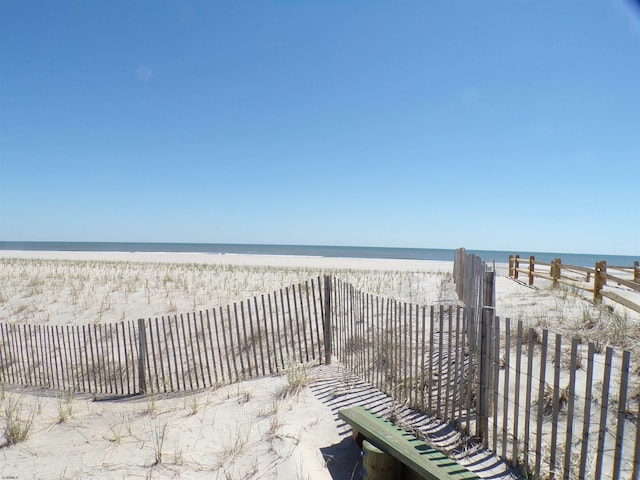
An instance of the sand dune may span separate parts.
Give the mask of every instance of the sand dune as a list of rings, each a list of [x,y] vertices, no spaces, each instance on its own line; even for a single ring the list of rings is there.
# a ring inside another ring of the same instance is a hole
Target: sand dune
[[[299,368],[283,374],[186,394],[154,395],[121,399],[97,398],[88,395],[4,386],[2,393],[2,414],[12,411],[22,419],[34,418],[26,441],[0,448],[0,475],[21,478],[269,478],[300,479],[359,478],[359,454],[350,441],[348,429],[336,419],[335,402],[321,392],[330,382],[342,382],[351,393],[344,405],[360,403],[362,398],[371,398],[371,392],[359,396],[353,379],[337,365]],[[4,252],[0,252],[0,321],[64,325],[127,320],[209,308],[247,298],[330,272],[368,292],[418,304],[456,303],[457,299],[451,275],[453,262],[234,255],[73,252]],[[540,324],[548,328],[568,328],[566,323],[577,322],[592,305],[559,292],[533,291],[499,275],[497,283],[497,314]],[[508,477],[504,466],[484,453],[483,461],[493,465],[483,473],[493,478]],[[477,452],[468,452],[460,463],[469,463]],[[391,403],[379,392],[382,411]],[[640,323],[628,312],[629,325]]]

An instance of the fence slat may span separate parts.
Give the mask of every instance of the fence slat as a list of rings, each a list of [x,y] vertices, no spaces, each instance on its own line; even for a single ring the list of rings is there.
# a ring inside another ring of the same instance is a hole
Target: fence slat
[[[118,390],[117,388],[118,384],[117,380],[119,376],[121,379],[121,372],[120,363],[117,364],[117,375],[116,372],[116,364],[114,344],[113,335],[113,324],[109,323],[109,335],[111,346],[111,359],[113,363],[114,375],[113,381],[114,389],[117,394]]]
[[[57,350],[56,355],[59,362],[61,381],[58,386],[58,389],[63,390],[65,389],[66,380],[65,379],[65,374],[66,366],[63,362],[64,362],[64,347],[61,342],[60,337],[60,329],[57,324],[55,327],[55,339],[57,343]]]
[[[618,403],[617,427],[613,471],[613,479],[617,480],[620,478],[622,458],[622,453],[624,437],[624,429],[626,417],[627,397],[628,379],[629,375],[630,357],[630,351],[623,351],[622,358],[621,377],[619,390]]]
[[[533,371],[534,332],[534,328],[529,328],[528,333],[527,367],[526,382],[525,408],[524,431],[524,458],[523,463],[526,469],[528,469],[529,463],[530,441],[530,431],[531,407]]]
[[[193,376],[195,379],[196,389],[200,389],[200,379],[198,375],[198,365],[196,365],[196,357],[195,350],[197,346],[198,353],[198,362],[201,369],[202,369],[202,363],[201,359],[197,332],[195,322],[195,312],[191,316],[187,313],[187,328],[189,337],[189,341],[191,349],[191,360],[193,367],[190,371],[193,370]],[[197,345],[194,348],[194,331],[196,340],[195,345]],[[202,379],[204,376],[203,371],[202,373]],[[194,327],[192,330],[192,326]],[[191,373],[190,376],[191,379]]]
[[[20,353],[19,357],[21,360],[20,364],[20,368],[22,380],[23,385],[30,385],[29,372],[29,362],[27,346],[26,330],[22,331],[21,330],[19,325],[15,325],[15,329],[17,337],[17,346]]]
[[[9,383],[11,380],[8,374],[9,366],[9,356],[7,353],[7,347],[8,339],[5,333],[5,325],[0,322],[0,348],[1,352],[0,361],[0,382],[5,382]]]
[[[42,373],[40,384],[43,387],[48,388],[50,385],[50,374],[48,370],[48,363],[47,359],[49,355],[43,340],[43,333],[42,335],[43,325],[37,325],[37,334],[39,347],[39,351],[41,367],[41,375]],[[80,328],[77,325],[76,328]],[[1,327],[0,330],[1,333]]]
[[[306,323],[304,314],[303,299],[302,292],[300,288],[300,284],[298,284],[298,302],[296,302],[296,286],[292,287],[294,299],[295,308],[296,316],[296,323],[298,323],[298,311],[297,304],[299,301],[301,323],[302,325],[302,338],[304,339],[305,359],[306,362],[309,362],[310,356],[309,357],[308,340],[306,328]],[[300,330],[298,327],[298,335],[300,338]]]
[[[23,364],[26,366],[25,379],[27,385],[33,385],[32,372],[31,364],[33,359],[31,342],[30,327],[29,330],[29,335],[27,332],[27,325],[23,323],[23,335],[24,339],[23,346],[24,356],[27,361]]]
[[[148,317],[147,321],[146,328],[148,335],[148,343],[150,347],[150,352],[153,365],[153,375],[149,374],[149,380],[154,392],[160,392],[161,390],[156,357],[160,354],[160,341],[156,342],[154,339],[152,324],[152,319]],[[157,351],[156,353],[156,343],[157,345]]]
[[[239,339],[239,350],[241,362],[242,363],[243,354],[246,355],[248,373],[249,377],[247,376],[244,365],[242,366],[243,374],[243,378],[248,378],[252,377],[252,372],[250,350],[251,350],[250,341],[247,335],[246,323],[245,319],[244,310],[244,302],[240,301],[240,307],[242,326],[243,341]],[[238,323],[238,317],[236,304],[234,304],[234,314],[236,318],[236,326]],[[238,337],[242,333],[238,330]]]
[[[220,358],[221,372],[224,372],[222,358],[222,352],[224,347],[228,376],[227,377],[230,382],[232,377],[232,372],[230,358],[228,351],[224,322],[223,313],[223,308],[219,306],[220,322],[217,321],[215,308],[212,312],[214,316],[214,325],[215,323],[217,341]],[[219,334],[221,328],[222,332],[223,348],[220,348],[220,334]]]
[[[507,457],[508,436],[507,434],[508,430],[509,396],[509,379],[511,366],[510,362],[511,344],[511,333],[510,318],[505,318],[505,348],[504,359],[503,406],[503,411],[502,430],[503,434],[502,441],[502,446],[500,458],[506,461]]]
[[[299,355],[296,355],[294,327],[294,323],[291,308],[290,296],[290,292],[289,287],[285,287],[286,299],[287,310],[287,314],[289,321],[289,327],[291,344],[291,348],[293,355],[291,362],[296,363],[294,362],[298,361],[302,362],[303,357],[301,347],[300,335],[300,331],[299,324],[296,324],[296,327],[298,339],[298,343]],[[284,302],[282,306],[283,310],[283,320],[285,319],[284,310]],[[295,307],[295,301],[294,304]]]
[[[557,420],[559,412],[560,375],[561,359],[561,336],[556,333],[555,338],[554,374],[553,395],[553,416],[551,440],[550,461],[550,472],[551,478],[554,478],[556,471],[557,443],[558,431],[558,422]]]
[[[588,454],[589,434],[591,430],[590,426],[592,395],[592,389],[594,362],[595,345],[590,341],[588,345],[586,377],[585,386],[585,395],[583,419],[582,444],[578,477],[581,480],[585,479]]]
[[[547,353],[548,351],[548,330],[544,328],[542,339],[540,359],[540,366],[538,392],[537,426],[536,434],[535,459],[535,472],[540,472],[542,461],[542,437],[543,421],[545,413],[544,410],[544,398],[546,382]]]
[[[602,466],[605,453],[604,447],[607,430],[607,418],[609,399],[609,391],[611,371],[613,350],[611,347],[607,347],[605,357],[605,366],[603,378],[602,396],[600,410],[600,422],[597,449],[595,471],[595,478],[601,478],[602,474]]]
[[[227,311],[228,329],[229,337],[228,348],[230,349],[233,362],[234,372],[235,377],[230,377],[237,381],[241,378],[237,365],[237,356],[235,352],[235,348],[233,338],[233,319],[231,314],[231,310],[229,305],[227,305]],[[226,329],[223,322],[223,335]],[[225,339],[225,345],[227,345],[226,337]],[[229,355],[228,350],[226,355]]]
[[[458,415],[457,419],[462,419],[464,406],[463,395],[464,390],[463,385],[465,377],[465,351],[466,339],[464,335],[464,321],[463,314],[464,310],[458,304],[457,308],[456,319],[456,366],[457,364],[456,373],[457,377],[456,382],[456,396]],[[461,430],[462,426],[459,422],[458,426]]]
[[[289,349],[290,343],[287,334],[286,322],[285,317],[284,307],[283,290],[281,289],[279,290],[280,296],[280,303],[282,314],[282,322],[280,322],[279,315],[277,294],[278,293],[274,292],[274,301],[276,322],[277,322],[279,331],[284,338],[284,344],[287,358],[286,362],[294,361]],[[283,361],[281,368],[286,368],[286,363]],[[282,330],[280,330],[280,324],[282,324]]]
[[[22,384],[24,383],[22,371],[23,369],[21,368],[22,364],[19,353],[21,349],[16,331],[19,327],[16,325],[9,325],[10,329],[11,346],[12,354],[12,366],[15,373],[15,378],[14,383],[18,383]]]
[[[493,408],[493,452],[497,452],[498,430],[499,381],[500,353],[500,324],[499,319],[495,316],[494,323],[494,327],[492,336],[494,345],[493,354],[493,390],[493,400],[492,404]]]
[[[434,333],[435,311],[435,307],[431,305],[430,310],[430,324],[429,347],[429,356],[428,379],[428,410],[432,415],[433,411],[432,395],[433,387],[433,366],[434,358],[433,360],[434,350]],[[470,404],[470,397],[469,397],[467,405],[469,408]]]
[[[419,367],[420,377],[421,405],[422,411],[425,411],[425,389],[427,388],[425,371],[426,361],[426,324],[427,326],[426,317],[426,308],[424,305],[421,309],[422,314],[421,317],[421,359]]]
[[[265,331],[261,331],[261,327],[260,318],[257,300],[257,296],[254,296],[253,299],[255,315],[255,321],[257,341],[259,346],[260,352],[260,363],[262,375],[266,375],[265,363],[264,358],[264,339],[268,333]],[[253,328],[254,321],[251,312],[251,305],[248,301],[249,322],[252,327],[252,336],[254,335]],[[255,346],[254,349],[255,352]]]
[[[570,472],[572,463],[571,458],[571,452],[573,440],[572,436],[573,434],[574,411],[575,397],[576,370],[577,360],[578,340],[574,337],[571,344],[570,371],[570,378],[568,387],[567,406],[567,425],[565,447],[565,457],[563,474],[563,478],[567,480],[570,478]]]
[[[206,387],[207,383],[204,371],[204,364],[202,360],[201,337],[204,342],[204,330],[198,330],[198,324],[196,315],[193,311],[192,318],[193,329],[195,333],[196,345],[196,349],[198,353],[198,362],[200,367],[201,381],[203,387]],[[202,317],[202,313],[200,310],[200,320]]]
[[[101,352],[103,360],[105,367],[105,387],[104,392],[112,393],[111,381],[112,376],[111,373],[111,368],[109,355],[109,351],[107,343],[107,330],[106,325],[100,323],[100,342]]]
[[[272,335],[277,336],[278,343],[278,347],[275,357],[276,371],[280,371],[284,363],[282,342],[281,338],[278,320],[277,309],[275,294],[274,291],[274,304],[272,309],[272,297],[270,292],[267,297],[269,308],[269,313]],[[277,351],[280,353],[280,361],[278,365]],[[275,310],[275,323],[274,320],[274,308]]]
[[[638,480],[640,477],[640,422],[636,422],[636,426],[635,443],[632,478],[634,480]],[[638,402],[638,409],[637,418],[640,418],[640,402]]]
[[[320,324],[318,316],[318,311],[317,304],[319,299],[320,305],[322,311],[322,299],[320,295],[320,291],[316,292],[314,281],[313,277],[311,280],[311,290],[313,301],[313,305],[315,324],[317,342],[318,352],[317,352],[319,361],[323,362],[323,357]],[[318,288],[320,288],[321,282],[320,277],[318,277]],[[326,364],[326,358],[325,361]]]
[[[177,328],[172,328],[172,318],[169,316],[167,316],[166,327],[169,334],[164,337],[169,339],[171,343],[171,349],[173,356],[173,369],[169,360],[168,365],[171,389],[173,392],[173,375],[170,374],[172,369],[175,376],[175,389],[179,392],[181,383],[180,384],[179,366],[177,354],[176,349],[176,340],[174,332]]]
[[[407,377],[407,373],[409,372],[408,361],[408,357],[409,345],[411,345],[411,339],[407,337],[408,328],[407,308],[407,304],[403,302],[402,307],[402,318],[403,326],[401,329],[401,333],[400,337],[404,340],[404,356],[402,364],[403,364],[401,375],[399,379],[405,383],[405,387],[403,390],[403,400],[406,402],[408,399],[410,403],[410,388],[408,388],[406,383]],[[411,379],[408,380],[411,382]]]
[[[205,356],[205,359],[207,371],[207,377],[209,381],[208,385],[212,387],[213,383],[211,372],[211,367],[208,353],[210,348],[213,354],[213,348],[211,342],[208,348],[207,343],[207,337],[208,335],[210,340],[211,333],[210,328],[205,329],[203,315],[202,311],[199,311],[200,326],[202,334],[202,339]]]
[[[218,374],[218,370],[220,370],[221,378],[223,378],[222,373],[222,363],[221,359],[218,365],[216,361],[212,335],[212,330],[209,312],[209,310],[205,310],[209,342],[211,350],[211,358],[214,375],[215,383],[217,385],[219,381]],[[221,350],[219,344],[219,338],[216,330],[216,339],[218,346],[218,352],[221,356]],[[215,309],[213,312],[215,313]]]
[[[264,327],[266,348],[267,356],[267,362],[269,369],[269,374],[273,374],[275,371],[274,367],[274,363],[277,364],[277,359],[275,351],[275,333],[271,319],[271,329],[269,329],[267,312],[264,294],[261,294],[261,308]],[[256,312],[258,311],[258,307],[256,304]],[[274,357],[274,361],[272,363],[272,356]]]
[[[189,388],[193,390],[193,381],[192,374],[194,369],[192,367],[192,363],[195,359],[193,348],[193,344],[191,340],[190,335],[187,339],[187,330],[185,327],[184,317],[183,314],[180,314],[180,328],[182,336],[183,346],[185,348],[180,348],[181,355],[184,349],[185,358],[181,360],[183,366],[183,383],[185,374],[189,381]],[[188,353],[189,346],[191,346],[191,357]],[[185,363],[186,365],[186,373],[184,370]]]
[[[518,436],[519,428],[519,423],[518,419],[519,415],[519,408],[521,373],[522,346],[523,340],[523,325],[521,320],[519,320],[517,326],[516,362],[515,379],[514,405],[513,428],[513,453],[512,458],[517,468],[519,464],[519,446],[518,444],[520,440]]]
[[[128,346],[129,344],[129,352],[131,356],[131,385],[132,383],[131,393],[139,393],[137,382],[138,375],[136,375],[138,366],[136,360],[139,357],[138,352],[138,348],[135,325],[134,325],[133,321],[128,321],[127,326],[129,337]]]
[[[305,290],[307,309],[307,316],[309,328],[309,333],[311,345],[311,358],[314,360],[321,357],[320,356],[316,357],[316,349],[314,339],[314,329],[313,318],[315,318],[316,326],[316,335],[317,333],[317,314],[316,312],[312,318],[312,310],[310,300],[311,287],[309,281],[305,281]],[[314,311],[316,310],[315,305],[315,296],[314,299]]]

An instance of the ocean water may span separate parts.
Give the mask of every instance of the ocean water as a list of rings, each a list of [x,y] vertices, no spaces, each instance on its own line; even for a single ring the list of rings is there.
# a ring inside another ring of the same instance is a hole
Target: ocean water
[[[130,252],[185,252],[219,254],[287,255],[307,256],[364,258],[409,259],[445,261],[453,261],[456,249],[409,248],[333,246],[288,245],[234,244],[178,243],[142,243],[120,242],[30,242],[0,241],[0,250],[53,251],[97,251]],[[640,256],[610,255],[551,252],[516,252],[467,249],[487,262],[507,263],[510,254],[519,254],[521,258],[528,259],[532,254],[538,260],[547,262],[560,257],[563,264],[593,267],[596,261],[606,260],[608,265],[631,266]]]

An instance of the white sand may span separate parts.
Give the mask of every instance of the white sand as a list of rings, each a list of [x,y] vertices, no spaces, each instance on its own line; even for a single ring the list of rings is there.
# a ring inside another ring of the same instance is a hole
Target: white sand
[[[185,395],[98,401],[83,394],[67,399],[31,389],[25,392],[8,386],[2,397],[1,412],[14,400],[21,404],[23,417],[34,411],[35,419],[30,437],[24,442],[0,449],[0,475],[21,478],[262,478],[307,479],[351,478],[358,456],[340,476],[326,468],[334,452],[349,449],[344,440],[348,432],[335,421],[335,413],[307,387],[295,395],[281,397],[288,380],[284,377],[270,377]],[[273,256],[149,253],[0,251],[0,322],[30,322],[56,324],[75,324],[126,320],[215,307],[330,273],[350,281],[362,290],[420,304],[448,303],[457,301],[451,277],[453,262]],[[496,286],[497,314],[530,321],[536,326],[554,328],[579,323],[591,305],[571,295],[546,289],[532,290],[498,274]],[[626,311],[628,325],[640,324],[637,317]],[[166,432],[162,447],[153,444]],[[162,463],[156,464],[156,452],[162,452]],[[317,376],[317,367],[309,370],[310,377]]]

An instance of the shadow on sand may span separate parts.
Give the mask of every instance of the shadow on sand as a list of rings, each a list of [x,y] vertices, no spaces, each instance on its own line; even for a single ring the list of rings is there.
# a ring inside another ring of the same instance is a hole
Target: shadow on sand
[[[333,480],[358,480],[362,479],[362,458],[360,450],[357,444],[352,440],[351,436],[347,436],[339,443],[320,449],[327,465],[327,468]]]

